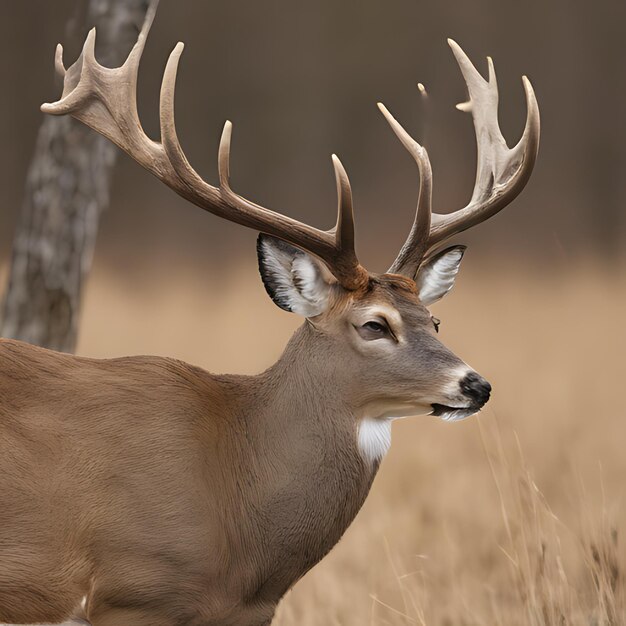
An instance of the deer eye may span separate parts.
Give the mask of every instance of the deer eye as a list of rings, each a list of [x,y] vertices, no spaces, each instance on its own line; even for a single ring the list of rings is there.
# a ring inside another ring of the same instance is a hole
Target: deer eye
[[[355,327],[360,336],[364,339],[369,341],[383,338],[391,336],[391,332],[387,324],[383,321],[377,321],[371,320],[360,326]]]
[[[441,323],[439,319],[435,317],[431,317],[431,320],[435,329],[435,330],[438,334],[439,330],[440,324]]]
[[[368,321],[362,326],[365,328],[377,333],[384,333],[386,330],[386,326],[385,326],[381,323],[373,321]]]

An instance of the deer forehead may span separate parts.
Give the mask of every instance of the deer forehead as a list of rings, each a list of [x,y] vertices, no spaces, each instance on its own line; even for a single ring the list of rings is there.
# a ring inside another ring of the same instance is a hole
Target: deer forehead
[[[391,275],[383,275],[371,279],[368,288],[360,292],[352,293],[349,299],[351,311],[362,323],[382,317],[394,327],[399,328],[408,320],[426,323],[430,320],[430,314],[425,307],[421,304],[417,295],[415,283],[404,278]]]

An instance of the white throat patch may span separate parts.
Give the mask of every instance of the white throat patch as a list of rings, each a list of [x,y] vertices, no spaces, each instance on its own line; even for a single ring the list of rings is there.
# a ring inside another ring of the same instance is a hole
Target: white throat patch
[[[391,420],[383,418],[373,418],[365,417],[361,419],[358,428],[358,447],[361,455],[366,462],[373,463],[381,460],[388,450],[391,444]]]

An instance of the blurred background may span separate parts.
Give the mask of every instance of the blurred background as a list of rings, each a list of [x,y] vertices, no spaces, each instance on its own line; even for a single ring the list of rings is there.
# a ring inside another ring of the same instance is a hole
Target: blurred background
[[[394,425],[394,443],[364,509],[338,548],[286,597],[277,621],[283,624],[624,624],[624,497],[626,418],[620,391],[624,374],[626,299],[626,152],[625,3],[608,0],[421,2],[408,0],[320,2],[215,0],[204,2],[162,0],[144,55],[139,80],[139,111],[147,134],[158,139],[158,91],[166,58],[178,39],[186,43],[179,73],[176,104],[179,135],[191,163],[210,182],[216,182],[217,144],[225,118],[234,122],[231,172],[234,189],[255,201],[324,229],[334,223],[336,201],[330,154],[336,151],[349,171],[354,193],[359,258],[372,271],[385,271],[411,228],[417,193],[416,167],[374,107],[382,100],[418,139],[425,139],[434,168],[434,209],[443,213],[466,204],[475,177],[475,144],[471,117],[453,108],[466,97],[464,84],[445,38],[455,38],[484,73],[487,54],[494,58],[500,90],[500,125],[511,146],[519,138],[526,116],[521,76],[529,75],[538,97],[542,127],[539,157],[528,187],[502,214],[457,238],[470,247],[453,294],[436,307],[444,342],[494,383],[494,397],[480,418],[452,425],[421,417]],[[256,373],[273,363],[300,320],[276,308],[266,296],[256,270],[255,233],[211,216],[176,196],[122,154],[114,169],[109,208],[101,216],[92,272],[86,283],[77,352],[95,358],[147,352],[183,358],[213,371]],[[38,105],[58,99],[62,88],[53,73],[54,45],[63,41],[67,66],[77,57],[87,30],[66,27],[86,0],[36,1],[0,4],[0,44],[3,97],[0,102],[0,174],[4,196],[0,213],[0,289],[4,289],[29,166],[42,116]],[[431,98],[425,112],[416,87],[420,80]]]

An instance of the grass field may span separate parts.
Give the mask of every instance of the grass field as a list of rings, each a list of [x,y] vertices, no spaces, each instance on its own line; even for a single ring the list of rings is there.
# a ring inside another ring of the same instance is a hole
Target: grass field
[[[480,417],[449,425],[430,417],[411,418],[394,423],[392,448],[382,465],[366,505],[339,545],[290,592],[281,604],[275,623],[281,626],[370,625],[626,625],[625,574],[626,409],[623,402],[626,344],[626,272],[624,266],[602,266],[591,261],[554,268],[487,268],[468,262],[453,293],[433,310],[442,320],[442,340],[492,382],[495,393]],[[232,276],[191,277],[134,288],[96,270],[87,293],[79,352],[97,357],[146,352],[176,356],[215,371],[257,372],[275,360],[299,320],[273,307],[250,266]]]

